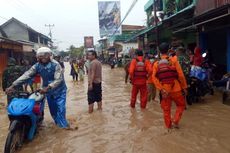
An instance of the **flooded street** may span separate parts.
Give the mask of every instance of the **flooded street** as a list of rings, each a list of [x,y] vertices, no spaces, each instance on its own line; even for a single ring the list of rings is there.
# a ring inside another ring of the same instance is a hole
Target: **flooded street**
[[[133,111],[129,106],[130,94],[131,86],[124,83],[124,72],[122,68],[118,68],[113,70],[106,66],[103,67],[103,112],[96,111],[90,115],[88,114],[87,93],[87,76],[83,82],[73,83],[70,74],[70,67],[66,63],[65,78],[68,86],[67,107],[67,117],[74,126],[78,125],[78,130],[71,131],[61,130],[55,126],[51,118],[47,106],[46,109],[44,126],[40,130],[33,141],[25,144],[19,153],[230,153],[230,107],[225,105],[221,104],[221,99],[217,93],[215,97],[206,97],[205,102],[201,104],[195,104],[186,110],[181,122],[181,128],[178,130],[174,130],[170,133],[165,133],[162,111],[159,104],[152,102],[148,103],[146,111],[141,111],[139,105]],[[3,150],[9,123],[5,108],[0,104],[0,151]],[[6,97],[1,92],[0,103],[4,102]]]

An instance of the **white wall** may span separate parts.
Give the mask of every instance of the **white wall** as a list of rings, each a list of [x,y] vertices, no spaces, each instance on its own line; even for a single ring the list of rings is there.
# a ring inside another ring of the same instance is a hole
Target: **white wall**
[[[123,46],[123,50],[124,54],[128,54],[130,49],[132,48],[137,49],[138,47],[138,43],[125,43],[121,46]]]
[[[33,46],[31,45],[25,45],[24,43],[23,48],[23,52],[32,52]]]

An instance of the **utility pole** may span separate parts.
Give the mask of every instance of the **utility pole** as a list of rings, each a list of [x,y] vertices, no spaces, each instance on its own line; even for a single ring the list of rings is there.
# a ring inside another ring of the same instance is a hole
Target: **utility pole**
[[[52,31],[51,31],[54,26],[54,24],[50,25],[52,24],[47,24],[49,25],[45,24],[46,25],[44,26],[49,28],[49,35],[52,41]]]
[[[156,30],[156,49],[158,53],[158,58],[160,58],[159,43],[159,31],[158,24],[157,11],[157,7],[156,3],[157,5],[157,0],[154,0],[153,6],[154,12],[154,18]]]
[[[158,25],[157,12],[157,7],[156,3],[157,5],[157,0],[154,0],[153,6],[154,10],[154,18],[156,30],[156,45],[159,46],[159,32]]]

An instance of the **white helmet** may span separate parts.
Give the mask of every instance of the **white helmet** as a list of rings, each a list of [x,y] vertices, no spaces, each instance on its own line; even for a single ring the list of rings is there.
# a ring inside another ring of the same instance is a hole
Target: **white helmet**
[[[40,56],[47,54],[45,53],[49,53],[51,56],[52,52],[51,49],[47,47],[42,47],[38,49],[36,54],[37,56],[42,55]]]

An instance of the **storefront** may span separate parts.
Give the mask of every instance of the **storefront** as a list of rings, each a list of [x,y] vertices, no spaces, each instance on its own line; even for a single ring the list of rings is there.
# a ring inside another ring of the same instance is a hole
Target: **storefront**
[[[8,62],[8,58],[11,57],[16,57],[20,55],[16,54],[22,52],[22,44],[12,40],[0,37],[0,62],[1,60],[0,65],[0,84],[1,82],[1,80],[3,72],[6,67]],[[1,84],[0,85],[1,87]]]
[[[210,4],[213,8],[216,8],[203,14],[201,9],[196,11],[200,14],[196,15],[195,19],[199,35],[199,45],[202,49],[202,51],[209,50],[209,51],[212,55],[213,59],[213,62],[217,65],[220,70],[221,75],[222,75],[227,72],[230,72],[230,4],[226,2],[227,3],[213,3],[213,6]],[[202,11],[205,12],[205,10]],[[199,2],[198,5],[199,7]]]

